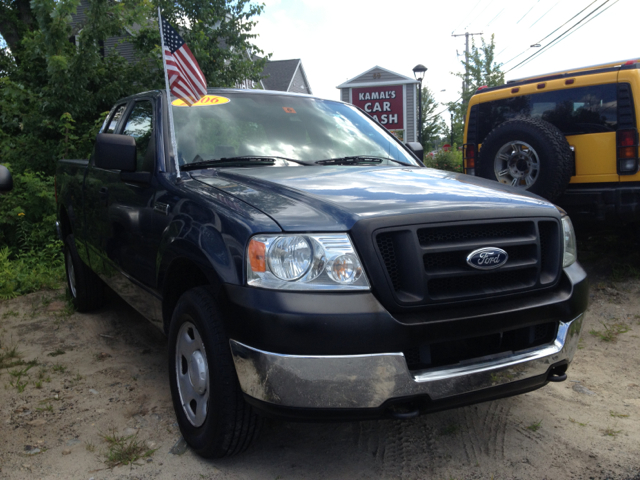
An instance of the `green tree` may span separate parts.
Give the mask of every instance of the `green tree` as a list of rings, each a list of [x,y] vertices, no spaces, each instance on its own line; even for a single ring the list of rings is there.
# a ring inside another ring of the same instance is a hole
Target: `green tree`
[[[80,4],[79,0],[0,0],[0,33],[5,41],[0,62],[0,158],[3,163],[9,162],[15,172],[20,173],[28,169],[53,174],[55,162],[65,152],[72,151],[77,158],[87,158],[92,144],[83,134],[90,131],[101,113],[110,108],[119,97],[154,88],[164,88],[157,17],[158,2],[169,20],[182,31],[211,86],[230,86],[245,79],[258,80],[266,59],[255,59],[261,52],[252,42],[251,28],[256,24],[253,18],[262,12],[263,7],[246,0],[180,0],[170,3],[163,0],[87,0],[83,24],[72,31],[71,19]],[[137,62],[130,63],[113,51],[102,52],[103,40],[112,37],[126,37],[134,44]],[[75,122],[77,145],[69,145],[69,136],[62,133],[70,118],[62,118],[66,112]]]
[[[453,74],[462,80],[467,89],[463,87],[460,100],[456,102],[450,102],[447,104],[451,113],[453,113],[453,141],[459,145],[463,145],[464,122],[466,117],[467,107],[470,99],[476,91],[478,87],[483,86],[493,87],[504,84],[504,74],[501,69],[502,65],[495,62],[495,46],[494,35],[492,35],[489,43],[485,42],[484,38],[481,39],[481,46],[478,48],[472,39],[471,50],[469,54],[468,60],[460,62],[466,71]],[[451,126],[448,126],[448,137],[451,138]]]
[[[433,93],[427,86],[422,88],[422,144],[425,152],[433,151],[436,138],[444,131],[445,127],[444,123],[440,115],[437,115],[437,111],[441,105],[437,102],[435,100]]]

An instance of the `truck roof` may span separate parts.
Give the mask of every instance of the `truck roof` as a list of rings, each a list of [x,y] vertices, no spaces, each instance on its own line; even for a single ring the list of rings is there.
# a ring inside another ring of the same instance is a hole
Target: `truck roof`
[[[568,69],[520,78],[507,81],[507,84],[517,83],[531,81],[546,77],[559,75],[563,75],[610,68],[618,68],[627,65],[632,65],[640,62],[640,58],[636,58],[632,59],[629,59],[581,67]]]

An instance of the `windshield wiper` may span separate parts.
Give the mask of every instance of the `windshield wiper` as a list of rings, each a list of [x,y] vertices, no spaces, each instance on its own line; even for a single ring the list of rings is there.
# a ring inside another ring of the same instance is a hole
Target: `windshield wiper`
[[[402,165],[411,166],[411,165],[392,158],[372,156],[373,155],[360,155],[356,156],[349,156],[331,159],[316,161],[315,164],[326,165],[360,165],[381,164],[385,160],[394,162]]]
[[[302,165],[308,165],[307,163],[300,161],[278,156],[268,156],[246,155],[248,156],[225,157],[218,159],[213,159],[196,161],[180,166],[181,170],[185,171],[202,168],[219,166],[220,164],[233,163],[248,165],[259,165],[263,166],[275,164],[276,160],[282,160],[288,162],[293,162]],[[196,159],[200,158],[196,155]]]

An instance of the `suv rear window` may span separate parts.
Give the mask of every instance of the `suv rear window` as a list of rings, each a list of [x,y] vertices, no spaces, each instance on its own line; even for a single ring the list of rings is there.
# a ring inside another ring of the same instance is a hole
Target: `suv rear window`
[[[514,118],[533,117],[548,121],[560,129],[564,135],[574,135],[615,131],[617,126],[617,89],[616,84],[600,85],[544,92],[488,102],[478,105],[480,115],[478,128],[479,138],[484,139],[492,129],[506,121]]]

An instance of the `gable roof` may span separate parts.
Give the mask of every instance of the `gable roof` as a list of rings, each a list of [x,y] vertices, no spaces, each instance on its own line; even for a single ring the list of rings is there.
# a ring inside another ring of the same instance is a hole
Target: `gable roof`
[[[368,70],[352,78],[337,86],[338,89],[345,88],[365,86],[385,85],[394,84],[416,84],[421,83],[415,79],[405,76],[379,66],[374,66]],[[381,74],[378,80],[372,80],[370,74],[375,73],[373,72]]]
[[[289,60],[268,61],[262,73],[262,83],[267,90],[285,91],[292,91],[293,82],[297,74],[301,74],[304,85],[302,88],[307,93],[311,94],[311,89],[302,65],[300,59],[291,59]]]

